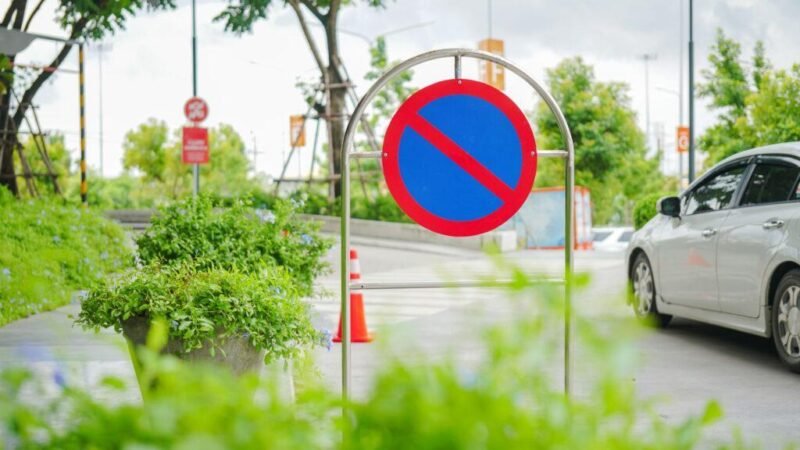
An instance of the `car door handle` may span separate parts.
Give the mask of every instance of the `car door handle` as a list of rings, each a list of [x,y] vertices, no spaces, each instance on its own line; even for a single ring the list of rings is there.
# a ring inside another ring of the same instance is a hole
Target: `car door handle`
[[[772,219],[765,222],[762,225],[762,227],[767,230],[771,229],[775,229],[783,227],[784,223],[784,221],[780,219]]]
[[[702,235],[703,237],[708,238],[714,236],[717,232],[717,230],[716,229],[708,228],[704,230],[703,229]]]

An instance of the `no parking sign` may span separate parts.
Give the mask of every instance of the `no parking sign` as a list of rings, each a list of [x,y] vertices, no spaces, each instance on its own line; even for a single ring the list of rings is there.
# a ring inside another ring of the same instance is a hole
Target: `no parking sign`
[[[471,80],[453,79],[435,83],[416,92],[399,108],[388,127],[382,153],[384,175],[389,189],[401,209],[419,224],[437,233],[452,236],[472,236],[493,230],[511,218],[525,202],[534,183],[537,161],[535,140],[528,120],[516,104],[502,92],[489,85]]]

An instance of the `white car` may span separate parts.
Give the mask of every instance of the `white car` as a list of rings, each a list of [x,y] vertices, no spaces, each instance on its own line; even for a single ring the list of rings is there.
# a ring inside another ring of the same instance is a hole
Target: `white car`
[[[673,315],[709,323],[772,339],[780,357],[790,369],[800,373],[800,207],[800,142],[763,147],[736,154],[719,163],[691,185],[678,197],[666,197],[657,202],[659,214],[634,234],[626,253],[629,275],[632,288],[630,299],[637,316],[648,319],[661,326],[667,325]]]
[[[599,227],[592,229],[592,243],[593,249],[597,251],[622,252],[626,250],[630,241],[634,231],[632,227]]]

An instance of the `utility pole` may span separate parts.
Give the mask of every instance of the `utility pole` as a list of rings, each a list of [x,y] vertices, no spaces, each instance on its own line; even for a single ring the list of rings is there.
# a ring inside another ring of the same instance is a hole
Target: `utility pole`
[[[679,97],[679,121],[678,126],[684,126],[684,118],[683,114],[684,110],[684,93],[683,89],[684,65],[684,43],[683,39],[684,35],[684,0],[679,0],[680,9],[679,32],[679,87],[678,91]],[[683,153],[678,152],[679,166],[679,189],[682,189],[683,185]]]
[[[492,39],[492,0],[487,0],[487,4],[488,12],[487,16],[488,24],[488,38]]]
[[[103,44],[101,43],[98,47],[99,79],[99,152],[100,178],[104,176],[104,154],[103,145],[104,147],[103,139],[104,135],[103,130],[103,71],[102,67],[103,53]]]
[[[196,24],[196,0],[192,0],[191,6],[192,20],[192,68],[193,90],[193,97],[197,97],[197,47]],[[199,195],[200,186],[199,173],[199,164],[195,163],[193,166],[193,193],[195,196]]]
[[[649,61],[657,59],[657,54],[644,54],[640,57],[643,59],[645,66],[645,97],[646,107],[645,111],[646,119],[646,137],[647,147],[650,148],[650,113],[649,90]]]
[[[689,145],[688,168],[688,182],[693,183],[695,176],[695,143],[694,138],[695,134],[694,121],[694,64],[693,19],[693,0],[689,0],[689,41],[688,45],[689,63],[689,75],[688,79],[689,85]]]

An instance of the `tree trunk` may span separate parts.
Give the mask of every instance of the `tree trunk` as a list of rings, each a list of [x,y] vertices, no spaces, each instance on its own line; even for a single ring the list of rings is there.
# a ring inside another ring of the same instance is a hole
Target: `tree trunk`
[[[2,152],[2,159],[0,159],[0,185],[7,187],[13,194],[18,195],[18,187],[14,168],[13,151],[18,138],[14,130],[19,130],[28,109],[31,105],[35,96],[48,79],[53,75],[54,71],[42,71],[25,91],[22,96],[12,117],[10,110],[11,86],[3,97],[0,106],[0,148]],[[58,54],[50,63],[50,67],[59,68],[70,52],[72,45],[64,44]],[[87,22],[86,18],[78,20],[73,26],[69,38],[74,40],[80,36]],[[22,24],[21,16],[18,23],[19,27],[14,24],[17,30]]]
[[[18,188],[14,165],[14,160],[13,156],[17,141],[16,131],[19,126],[12,126],[10,115],[11,91],[13,84],[13,76],[0,103],[0,155],[0,186],[6,186],[14,195],[18,195]],[[14,0],[9,6],[0,25],[5,28],[21,30],[23,24],[27,0]],[[9,60],[13,64],[15,55],[8,55]]]
[[[330,156],[333,162],[333,177],[342,176],[342,155],[346,116],[346,89],[343,84],[338,65],[340,60],[338,44],[337,23],[340,4],[340,0],[332,0],[326,17],[325,29],[327,43],[328,65],[326,69],[329,85],[329,111],[328,124],[331,128],[330,133]],[[334,184],[334,197],[338,199],[341,195],[342,177]]]
[[[330,142],[331,156],[333,164],[333,176],[342,175],[342,162],[343,142],[345,129],[346,113],[346,90],[340,86],[335,86],[343,84],[341,80],[335,66],[329,66],[327,69],[329,82],[336,87],[330,88],[330,103],[328,124],[331,127],[330,138],[332,142]],[[341,193],[341,180],[334,184],[334,197],[339,198]]]
[[[0,154],[2,154],[2,158],[0,158],[0,186],[3,186],[16,196],[19,193],[14,164],[13,154],[16,141],[16,135],[12,130],[11,121],[9,116],[10,112],[10,102],[11,92],[9,88],[3,96],[0,105]]]

